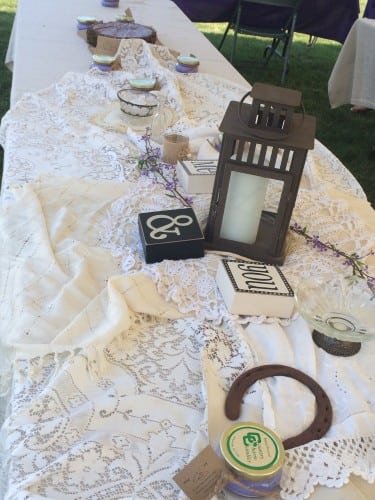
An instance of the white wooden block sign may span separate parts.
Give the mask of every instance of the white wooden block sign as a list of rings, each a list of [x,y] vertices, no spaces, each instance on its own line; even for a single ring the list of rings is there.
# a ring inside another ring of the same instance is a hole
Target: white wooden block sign
[[[274,317],[288,318],[292,315],[295,303],[293,291],[285,277],[279,268],[275,266],[253,261],[249,262],[237,260],[227,260],[223,259],[219,264],[216,277],[216,281],[227,308],[230,313],[240,315],[254,315],[258,316],[262,315]]]
[[[178,161],[176,169],[178,179],[186,192],[190,194],[212,194],[217,166],[217,160],[185,160],[183,161]]]

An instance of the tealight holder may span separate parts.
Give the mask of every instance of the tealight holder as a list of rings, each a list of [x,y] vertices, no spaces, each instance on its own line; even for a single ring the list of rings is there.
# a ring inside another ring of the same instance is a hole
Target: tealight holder
[[[163,154],[162,158],[163,162],[173,165],[176,165],[178,160],[185,158],[189,153],[189,137],[181,134],[170,133],[172,134],[165,134],[163,137]]]
[[[313,329],[312,338],[316,344],[330,354],[338,356],[350,356],[356,354],[361,348],[361,343],[375,338],[375,298],[365,279],[346,277],[339,274],[323,274],[310,277],[301,281],[298,286],[296,292],[297,307],[301,315]]]
[[[97,23],[98,22],[96,18],[95,17],[87,16],[78,16],[76,20],[77,20],[77,30],[79,30],[79,31],[88,29],[89,27]]]
[[[199,61],[195,56],[178,56],[177,59],[177,63],[175,67],[178,72],[185,73],[195,73],[198,71]]]
[[[114,56],[105,55],[93,54],[92,58],[93,60],[93,67],[95,67],[102,71],[107,72],[112,70],[112,66],[116,59],[116,57]]]

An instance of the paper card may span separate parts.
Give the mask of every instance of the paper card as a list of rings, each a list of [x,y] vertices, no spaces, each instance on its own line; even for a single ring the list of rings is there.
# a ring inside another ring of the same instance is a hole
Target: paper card
[[[224,461],[217,456],[211,446],[207,446],[183,469],[172,478],[191,500],[206,500],[211,498],[218,493],[223,490],[228,482],[230,474]]]
[[[87,41],[86,32],[88,31],[85,29],[79,29],[81,30],[77,30],[77,34],[86,41]]]
[[[121,40],[119,39],[102,36],[99,35],[97,38],[97,44],[95,48],[93,48],[93,52],[97,54],[114,56],[118,50],[119,46]]]

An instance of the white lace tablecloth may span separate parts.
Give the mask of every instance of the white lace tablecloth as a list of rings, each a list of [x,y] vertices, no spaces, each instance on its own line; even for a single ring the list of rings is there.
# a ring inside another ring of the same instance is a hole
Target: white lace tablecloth
[[[124,71],[103,74],[93,70],[84,75],[68,74],[56,85],[39,93],[25,95],[2,121],[1,140],[6,146],[6,168],[3,189],[4,206],[0,218],[2,272],[0,276],[1,376],[5,415],[2,428],[3,498],[20,500],[25,498],[174,499],[182,495],[171,477],[210,442],[214,447],[228,423],[223,414],[223,400],[232,381],[245,369],[265,363],[281,363],[303,370],[324,387],[333,404],[333,425],[324,439],[288,451],[279,496],[286,499],[306,499],[318,485],[342,487],[353,473],[372,483],[375,475],[374,427],[375,417],[373,343],[364,343],[357,356],[337,359],[314,346],[308,326],[296,313],[290,321],[259,317],[238,318],[227,313],[213,280],[219,256],[211,253],[200,259],[144,265],[136,224],[138,212],[177,205],[156,186],[139,176],[135,167],[140,131],[107,126],[102,113],[116,102],[116,92],[132,74],[157,75],[170,108],[176,111],[177,120],[171,124],[171,130],[188,132],[195,150],[216,130],[229,99],[238,99],[247,90],[206,74],[180,75],[173,72],[173,60],[167,49],[138,42],[124,42],[120,49]],[[364,254],[374,246],[374,216],[357,181],[319,142],[309,153],[293,219],[341,247]],[[245,398],[241,417],[267,424],[285,439],[302,431],[311,421],[315,412],[313,396],[301,385],[284,377],[258,382]],[[294,287],[300,277],[321,270],[343,272],[339,260],[307,248],[302,238],[292,234],[288,238],[288,256],[283,270]],[[196,195],[193,206],[202,225],[207,217],[208,198]]]

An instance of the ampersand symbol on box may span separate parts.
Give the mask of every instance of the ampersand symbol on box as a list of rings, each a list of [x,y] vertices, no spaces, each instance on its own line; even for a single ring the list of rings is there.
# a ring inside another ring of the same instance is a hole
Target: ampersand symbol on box
[[[147,219],[146,223],[148,228],[152,230],[150,233],[151,238],[160,240],[167,238],[167,233],[174,233],[177,235],[181,235],[179,227],[192,225],[193,220],[190,216],[184,215],[179,215],[174,218],[170,216],[166,215],[154,215]],[[160,219],[164,219],[170,222],[159,227],[154,227],[153,222]]]

